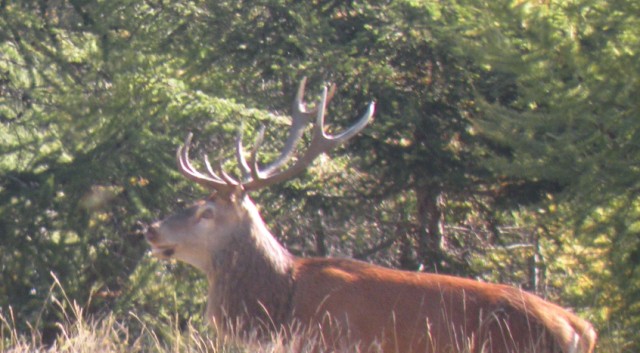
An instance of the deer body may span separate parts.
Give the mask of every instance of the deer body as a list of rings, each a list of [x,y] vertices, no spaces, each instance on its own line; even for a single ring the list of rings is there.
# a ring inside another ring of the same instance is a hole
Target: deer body
[[[311,320],[311,325],[327,325],[326,318],[332,318],[348,330],[345,334],[348,340],[359,340],[363,351],[379,343],[384,352],[591,352],[595,341],[595,333],[589,324],[561,308],[531,294],[509,286],[489,284],[462,278],[432,274],[397,271],[351,260],[319,259],[302,259],[295,264],[299,269],[293,306],[299,320]]]
[[[193,265],[205,273],[209,281],[207,317],[217,329],[244,337],[256,336],[267,340],[273,333],[295,334],[299,331],[322,336],[327,346],[333,348],[357,345],[363,351],[380,349],[384,352],[433,352],[462,351],[479,352],[484,346],[485,352],[592,352],[596,334],[587,322],[561,308],[538,297],[510,286],[491,284],[450,276],[393,270],[349,259],[297,258],[280,245],[267,229],[255,206],[247,195],[237,201],[207,200],[150,227],[147,237],[158,257],[174,257]]]
[[[215,327],[236,337],[268,340],[273,334],[307,335],[322,343],[321,349],[368,352],[401,353],[443,352],[532,353],[545,352],[592,353],[597,336],[590,324],[558,306],[517,288],[450,276],[393,270],[349,259],[299,258],[289,253],[268,230],[255,205],[245,192],[291,177],[299,172],[318,155],[352,136],[363,127],[373,113],[373,104],[357,126],[336,137],[325,136],[322,129],[327,93],[325,89],[319,111],[306,112],[301,101],[304,85],[303,80],[294,109],[294,123],[284,151],[275,163],[259,171],[255,159],[258,147],[253,149],[251,162],[246,161],[239,141],[237,159],[247,181],[241,182],[223,172],[220,167],[216,173],[206,159],[207,175],[197,172],[188,160],[189,135],[184,146],[177,151],[181,171],[189,178],[218,192],[187,209],[149,227],[146,237],[156,257],[173,258],[189,263],[206,274],[209,284],[206,316]],[[300,122],[312,114],[319,114],[311,148],[293,166],[280,173],[280,168],[288,159],[301,133]]]

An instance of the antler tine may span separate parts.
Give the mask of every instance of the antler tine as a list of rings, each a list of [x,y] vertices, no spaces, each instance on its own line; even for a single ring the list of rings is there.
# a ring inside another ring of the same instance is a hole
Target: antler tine
[[[363,129],[369,122],[375,111],[375,103],[371,102],[366,112],[358,121],[355,125],[343,132],[334,136],[326,134],[324,130],[324,117],[327,104],[333,94],[333,87],[330,94],[326,86],[323,90],[322,99],[317,109],[316,123],[314,127],[312,140],[310,146],[302,157],[291,167],[279,173],[271,173],[261,178],[257,178],[254,176],[253,180],[243,185],[244,190],[248,191],[257,189],[284,181],[293,177],[306,169],[311,162],[318,156],[323,153],[328,151],[345,142]],[[295,103],[299,103],[298,98]]]
[[[211,188],[220,192],[230,192],[237,186],[237,182],[235,185],[227,182],[213,173],[207,158],[205,156],[205,163],[209,172],[209,176],[203,174],[196,170],[191,163],[189,157],[189,150],[193,134],[189,133],[186,138],[184,144],[177,149],[177,155],[178,168],[183,175],[189,179],[207,188]]]
[[[305,89],[307,77],[305,75],[302,79],[299,85],[296,97],[293,103],[293,116],[301,114],[306,115],[307,119],[311,119],[319,110],[320,106],[317,106],[308,112],[305,101],[304,100]],[[327,97],[326,101],[327,105],[333,97],[336,91],[337,86],[334,84],[332,84]]]
[[[240,167],[241,173],[241,180],[250,178],[251,172],[249,165],[244,156],[244,150],[242,142],[243,132],[242,126],[238,133],[236,140],[236,157],[238,164],[239,169]]]
[[[325,108],[329,99],[326,86],[323,91],[321,105],[322,109],[318,110],[311,143],[306,153],[300,158],[296,164],[300,164],[300,168],[303,170],[319,155],[332,149],[345,142],[358,133],[367,125],[374,113],[375,109],[375,102],[371,102],[365,114],[360,118],[356,124],[339,134],[334,136],[326,134],[324,128]]]
[[[265,177],[274,173],[290,160],[296,149],[296,145],[301,138],[305,129],[320,110],[324,110],[324,106],[317,106],[310,110],[307,109],[304,97],[307,77],[303,77],[299,85],[297,93],[292,106],[292,122],[287,139],[284,145],[283,150],[279,157],[268,165],[264,167],[260,174]],[[336,85],[332,84],[326,100],[327,105],[336,92]]]
[[[329,149],[334,147],[345,142],[360,132],[369,122],[375,111],[375,102],[371,101],[365,113],[358,122],[348,129],[337,135],[332,136],[328,135],[324,132],[324,111],[323,114],[318,113],[317,124],[320,127],[316,130],[316,134],[322,135],[323,140],[331,141],[333,145]]]
[[[241,185],[241,184],[223,170],[222,160],[218,161],[217,168],[217,172],[213,170],[211,165],[207,156],[205,155],[204,160],[205,158],[205,166],[209,175],[214,178],[223,180],[227,184],[233,186]]]
[[[255,180],[264,179],[264,174],[259,170],[258,161],[258,153],[261,147],[264,137],[265,129],[266,129],[264,125],[262,125],[256,138],[251,154],[251,163],[250,167],[251,173],[251,177]]]

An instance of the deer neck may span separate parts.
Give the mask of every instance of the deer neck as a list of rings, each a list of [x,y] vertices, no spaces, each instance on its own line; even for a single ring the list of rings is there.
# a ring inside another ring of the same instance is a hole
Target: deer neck
[[[207,311],[208,318],[219,328],[226,330],[232,330],[236,333],[242,333],[242,327],[260,327],[258,334],[265,334],[288,318],[293,287],[292,271],[294,258],[275,238],[269,231],[261,218],[255,205],[247,197],[243,202],[243,210],[245,216],[226,247],[213,255],[212,270],[208,272],[209,292]]]

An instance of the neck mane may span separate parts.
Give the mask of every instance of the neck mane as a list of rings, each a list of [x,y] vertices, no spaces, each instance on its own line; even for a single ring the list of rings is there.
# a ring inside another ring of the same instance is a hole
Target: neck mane
[[[293,257],[269,232],[260,216],[256,207],[246,196],[242,203],[243,220],[235,230],[231,241],[225,249],[213,254],[212,271],[208,272],[209,288],[207,310],[207,316],[217,328],[236,334],[262,337],[280,329],[289,317],[291,308],[291,299],[293,292]],[[251,332],[249,328],[256,331]]]

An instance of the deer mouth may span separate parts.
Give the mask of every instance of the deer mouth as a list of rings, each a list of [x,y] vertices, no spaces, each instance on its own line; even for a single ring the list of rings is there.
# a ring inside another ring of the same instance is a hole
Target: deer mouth
[[[151,253],[154,256],[160,259],[168,259],[172,257],[175,253],[175,246],[171,245],[166,245],[168,246],[152,246]]]
[[[168,243],[163,240],[161,235],[158,229],[158,226],[152,225],[147,230],[145,234],[145,238],[151,247],[151,254],[156,257],[162,259],[169,259],[175,254],[176,244]]]

